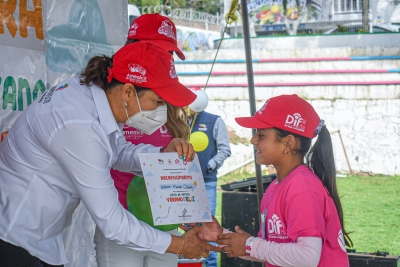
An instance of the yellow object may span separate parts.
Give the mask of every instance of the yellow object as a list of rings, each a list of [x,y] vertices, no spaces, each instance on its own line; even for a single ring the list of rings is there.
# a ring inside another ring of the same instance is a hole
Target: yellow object
[[[293,7],[295,8],[292,7],[288,9],[286,16],[290,19],[292,15],[293,12],[293,18],[297,18],[298,16],[297,8]]]
[[[237,9],[238,4],[238,0],[232,0],[229,11],[228,12],[225,17],[227,24],[231,24],[236,21],[238,20],[238,18],[235,14],[235,13]]]
[[[271,12],[274,14],[278,14],[279,12],[279,6],[275,5],[273,7],[272,5]]]
[[[208,146],[209,142],[209,139],[207,135],[203,132],[198,131],[193,133],[190,136],[190,142],[193,146],[194,150],[197,152],[201,152],[205,150]]]
[[[190,107],[188,106],[185,110],[187,116],[190,116]]]
[[[261,20],[264,21],[270,20],[269,19],[271,15],[271,13],[269,10],[266,14],[262,14],[261,16]]]

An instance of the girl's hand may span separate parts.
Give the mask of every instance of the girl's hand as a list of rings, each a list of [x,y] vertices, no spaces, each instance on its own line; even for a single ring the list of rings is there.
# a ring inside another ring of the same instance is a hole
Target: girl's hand
[[[226,253],[228,257],[248,256],[245,249],[246,241],[251,235],[241,229],[237,226],[235,228],[236,233],[231,233],[218,235],[217,241],[218,245],[220,245],[224,246],[221,250],[221,252]]]
[[[217,236],[222,234],[223,233],[223,229],[219,223],[215,218],[216,217],[212,216],[212,222],[207,222],[203,223],[200,231],[198,234],[200,239],[204,240],[208,242],[216,242],[217,240]]]

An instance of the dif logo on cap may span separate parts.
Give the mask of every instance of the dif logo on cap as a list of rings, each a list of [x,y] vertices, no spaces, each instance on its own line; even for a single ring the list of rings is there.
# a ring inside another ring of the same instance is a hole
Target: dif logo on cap
[[[238,124],[244,127],[257,129],[272,128],[276,128],[310,138],[316,137],[316,130],[319,125],[321,120],[315,110],[308,102],[294,94],[292,95],[283,95],[271,98],[265,102],[263,106],[257,111],[253,117],[244,117],[235,119]]]

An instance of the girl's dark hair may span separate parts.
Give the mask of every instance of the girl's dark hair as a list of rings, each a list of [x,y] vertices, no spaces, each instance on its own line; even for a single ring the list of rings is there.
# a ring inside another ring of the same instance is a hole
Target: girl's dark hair
[[[277,134],[280,139],[289,135],[292,135],[299,140],[300,146],[299,152],[303,158],[306,158],[306,165],[314,171],[314,172],[319,178],[327,189],[335,204],[345,238],[345,244],[350,247],[354,246],[350,238],[344,227],[343,211],[337,189],[336,182],[336,171],[331,138],[329,131],[324,125],[322,128],[314,145],[310,148],[312,141],[312,139],[283,130],[275,128]]]
[[[120,82],[113,78],[110,83],[108,80],[108,68],[113,68],[113,57],[109,57],[105,55],[100,56],[95,56],[91,58],[88,62],[86,67],[80,74],[80,83],[86,85],[91,85],[93,84],[101,88],[105,91],[107,91],[114,87],[125,83]],[[135,89],[138,94],[138,97],[140,97],[142,93],[147,90],[151,90],[151,89],[138,86],[135,85]]]

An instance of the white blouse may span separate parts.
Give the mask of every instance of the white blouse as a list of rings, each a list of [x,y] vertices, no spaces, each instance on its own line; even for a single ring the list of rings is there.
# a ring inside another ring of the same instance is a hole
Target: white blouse
[[[159,231],[138,220],[119,203],[117,193],[110,175],[110,167],[125,172],[141,173],[137,153],[159,152],[160,148],[142,144],[137,146],[127,143],[121,131],[122,125],[116,123],[104,91],[100,87],[80,85],[79,78],[75,77],[66,80],[49,90],[32,104],[21,114],[0,146],[0,239],[23,248],[46,263],[58,265],[67,263],[63,245],[62,232],[70,224],[73,211],[82,199],[96,224],[105,237],[129,248],[160,253],[164,253],[170,244],[172,238],[169,234]]]

